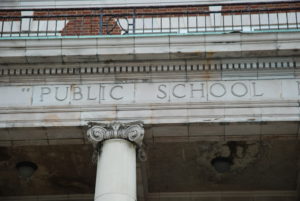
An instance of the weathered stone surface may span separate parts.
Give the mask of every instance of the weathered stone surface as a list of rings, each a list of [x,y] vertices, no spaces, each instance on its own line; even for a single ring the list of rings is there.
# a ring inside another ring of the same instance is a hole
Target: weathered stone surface
[[[176,123],[217,122],[237,122],[282,121],[296,121],[300,119],[298,103],[300,96],[300,79],[282,79],[254,80],[223,81],[219,80],[215,81],[157,82],[146,83],[141,82],[74,84],[55,85],[51,83],[43,85],[5,86],[0,87],[1,94],[5,94],[0,100],[0,127],[10,127],[59,126],[80,126],[85,125],[90,121],[108,122],[114,120],[126,122],[140,120],[147,124]]]
[[[163,143],[149,144],[147,148],[149,157],[146,163],[148,179],[148,198],[152,200],[184,199],[189,201],[198,200],[205,200],[225,198],[238,198],[242,199],[251,198],[252,200],[266,198],[273,196],[275,201],[288,197],[295,201],[296,167],[296,161],[299,154],[299,147],[294,139],[285,141],[248,141],[228,142],[224,141],[214,142],[199,142]],[[91,157],[93,150],[91,145],[62,145],[58,146],[28,146],[0,148],[0,200],[21,200],[21,198],[6,198],[2,196],[23,196],[28,195],[32,196],[25,199],[30,201],[39,199],[64,201],[69,200],[92,200],[90,194],[94,194],[95,167],[92,162]],[[24,182],[18,176],[14,165],[21,160],[30,160],[38,165],[38,169],[29,182]],[[234,164],[230,172],[223,174],[216,172],[211,164],[213,158],[220,155],[225,157],[231,154],[234,156]],[[82,194],[76,196],[73,194]]]
[[[278,79],[276,80],[251,80],[229,81],[208,81],[149,83],[105,84],[59,85],[18,86],[6,86],[0,87],[0,93],[5,95],[0,101],[1,107],[13,106],[16,107],[34,107],[41,106],[46,107],[59,106],[94,105],[117,104],[152,104],[169,103],[173,104],[178,103],[202,103],[225,102],[229,103],[236,102],[283,101],[296,101],[300,99],[300,79]],[[14,97],[23,97],[19,99]]]
[[[299,33],[295,32],[291,38],[289,33],[244,33],[216,34],[202,35],[204,34],[186,35],[180,36],[180,40],[175,36],[143,37],[135,36],[129,37],[103,38],[95,36],[95,38],[57,39],[25,40],[4,40],[0,46],[0,63],[4,64],[11,63],[42,63],[83,62],[100,61],[104,62],[117,61],[133,61],[177,59],[201,59],[224,58],[231,58],[260,56],[291,56],[299,55],[298,49],[299,45]]]

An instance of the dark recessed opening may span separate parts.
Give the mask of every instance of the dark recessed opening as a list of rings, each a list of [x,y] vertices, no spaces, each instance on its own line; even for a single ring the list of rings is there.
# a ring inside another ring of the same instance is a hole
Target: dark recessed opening
[[[217,172],[222,173],[229,172],[232,164],[233,164],[231,159],[227,157],[217,157],[213,159],[212,159],[211,163],[213,167],[214,167]]]
[[[23,161],[18,163],[17,162],[16,167],[17,169],[20,177],[23,178],[29,179],[38,168],[38,167],[35,163],[28,161]]]

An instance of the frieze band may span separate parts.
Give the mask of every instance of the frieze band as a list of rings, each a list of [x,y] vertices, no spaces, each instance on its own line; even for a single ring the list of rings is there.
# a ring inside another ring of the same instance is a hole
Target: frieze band
[[[105,106],[118,105],[118,107],[124,105],[131,106],[155,104],[186,103],[232,102],[267,101],[282,101],[286,100],[295,101],[300,101],[300,79],[254,80],[245,80],[229,81],[225,80],[215,81],[198,80],[182,82],[168,82],[142,83],[138,82],[134,83],[106,83],[53,85],[21,86],[6,86],[0,87],[0,94],[4,94],[0,101],[1,108],[6,109],[11,106],[25,108],[30,107],[32,108],[37,107],[78,107]],[[19,95],[23,98],[15,100]]]

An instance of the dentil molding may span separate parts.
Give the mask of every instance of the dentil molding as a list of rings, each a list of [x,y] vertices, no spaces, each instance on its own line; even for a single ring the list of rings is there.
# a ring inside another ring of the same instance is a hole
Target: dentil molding
[[[300,61],[293,58],[269,58],[265,59],[240,59],[225,61],[227,60],[215,60],[189,61],[188,63],[184,61],[170,62],[154,62],[124,63],[100,64],[72,65],[48,66],[44,65],[32,66],[6,66],[4,65],[0,66],[0,77],[11,76],[47,76],[52,75],[56,76],[63,75],[78,75],[101,74],[110,74],[133,73],[142,73],[165,72],[191,72],[214,71],[240,71],[247,70],[290,69],[296,68],[300,66]]]

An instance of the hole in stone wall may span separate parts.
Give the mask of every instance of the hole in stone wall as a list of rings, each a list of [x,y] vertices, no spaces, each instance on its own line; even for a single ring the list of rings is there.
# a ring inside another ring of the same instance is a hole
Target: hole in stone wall
[[[232,160],[228,157],[219,157],[221,156],[217,157],[213,159],[212,159],[211,163],[213,167],[214,167],[217,172],[222,173],[229,172],[232,165],[233,164]]]
[[[19,176],[22,178],[27,179],[31,178],[31,177],[38,168],[36,164],[32,162],[28,161],[23,161],[18,163],[17,162],[16,167],[18,171]]]

